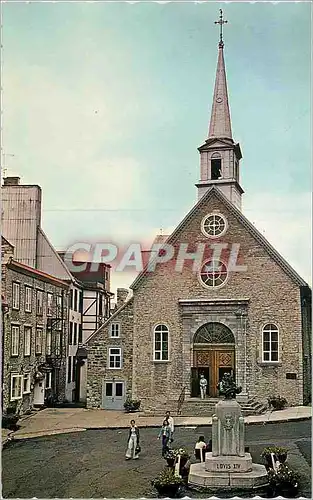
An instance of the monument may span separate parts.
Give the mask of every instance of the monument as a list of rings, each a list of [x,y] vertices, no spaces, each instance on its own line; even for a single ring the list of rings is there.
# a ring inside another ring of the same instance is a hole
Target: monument
[[[225,374],[219,386],[220,395],[224,396],[224,399],[218,402],[215,407],[215,412],[212,418],[212,452],[205,453],[205,463],[191,464],[188,480],[190,486],[199,486],[210,489],[226,488],[229,489],[251,489],[261,487],[267,485],[267,472],[265,466],[258,464],[254,464],[250,453],[245,453],[244,436],[244,418],[242,415],[240,406],[235,399],[237,394],[241,393],[241,387],[237,387],[230,374]]]

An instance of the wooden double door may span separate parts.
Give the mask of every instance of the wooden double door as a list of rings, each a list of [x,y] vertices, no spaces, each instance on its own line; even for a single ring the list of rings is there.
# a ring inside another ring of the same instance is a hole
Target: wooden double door
[[[217,385],[225,373],[230,373],[235,378],[235,351],[234,346],[213,346],[209,348],[207,345],[202,347],[198,346],[194,348],[193,357],[193,366],[191,370],[191,397],[200,397],[200,384],[199,386],[200,375],[203,373],[208,382],[207,389],[207,397],[217,397],[218,395]]]

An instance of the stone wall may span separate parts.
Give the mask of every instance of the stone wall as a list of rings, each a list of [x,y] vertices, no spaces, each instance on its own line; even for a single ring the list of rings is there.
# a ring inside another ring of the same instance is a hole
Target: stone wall
[[[112,376],[106,366],[107,348],[113,344],[123,346],[124,364],[118,375],[122,379],[127,379],[127,390],[132,392],[132,398],[141,399],[143,411],[151,411],[176,404],[184,386],[187,398],[190,385],[190,369],[193,361],[193,336],[199,327],[208,322],[220,322],[232,329],[236,342],[236,379],[243,387],[243,394],[247,400],[254,397],[263,403],[273,395],[285,397],[290,405],[299,405],[303,403],[303,363],[300,288],[277,262],[273,250],[265,248],[251,232],[244,220],[240,220],[214,193],[210,198],[204,199],[181,227],[173,242],[178,250],[180,243],[188,243],[188,252],[195,252],[199,243],[207,244],[204,259],[212,257],[212,250],[207,246],[213,242],[200,231],[202,218],[214,211],[223,213],[229,222],[227,232],[215,242],[228,244],[227,248],[222,251],[221,260],[228,265],[232,244],[240,245],[236,265],[247,267],[238,271],[230,271],[225,285],[216,289],[205,288],[200,282],[198,275],[193,269],[193,260],[187,261],[180,272],[175,269],[176,259],[156,267],[156,271],[148,273],[134,289],[133,299],[120,309],[90,341],[88,351],[88,407],[101,407],[103,379]],[[274,363],[262,363],[262,328],[268,323],[274,323],[279,329],[279,361]],[[154,327],[159,324],[167,325],[170,333],[168,361],[153,361]],[[112,343],[108,332],[112,321],[120,321],[123,335]],[[185,301],[201,300],[210,305],[187,311],[181,303]],[[287,377],[292,372],[293,378]]]
[[[226,285],[218,289],[209,289],[202,286],[190,265],[186,265],[180,273],[175,271],[173,263],[163,264],[145,278],[134,292],[134,352],[133,391],[135,395],[143,400],[143,407],[150,408],[163,403],[167,400],[177,399],[188,376],[181,367],[190,365],[192,343],[188,343],[183,336],[182,318],[179,309],[179,299],[249,299],[248,315],[246,319],[246,360],[242,357],[241,365],[236,367],[242,374],[246,372],[247,390],[249,397],[257,396],[261,401],[274,394],[285,397],[291,405],[302,404],[303,399],[302,378],[301,312],[299,286],[294,283],[247,229],[219,199],[214,195],[201,206],[182,229],[176,243],[189,243],[188,252],[194,252],[198,243],[211,243],[200,231],[202,217],[216,210],[224,214],[228,220],[229,226],[225,235],[218,239],[218,243],[239,244],[240,250],[237,261],[238,265],[247,265],[246,271],[230,273]],[[262,328],[267,323],[275,323],[280,329],[280,359],[278,363],[262,363],[261,350]],[[161,363],[153,361],[153,329],[159,323],[165,323],[170,329],[170,361]],[[214,320],[225,323],[225,313],[221,310]],[[286,372],[294,372],[297,378],[293,380],[286,379]],[[228,248],[222,254],[222,260],[227,263],[229,256]]]
[[[48,292],[53,294],[54,298],[52,309],[52,317],[56,317],[56,296],[64,294],[64,318],[67,318],[67,286],[58,285],[46,279],[30,272],[19,271],[9,263],[2,268],[2,291],[5,295],[9,308],[8,313],[4,315],[3,342],[3,410],[5,411],[8,406],[17,405],[17,409],[21,414],[33,406],[34,377],[40,366],[46,363],[46,339],[47,313],[46,304]],[[55,394],[61,402],[65,398],[65,360],[67,344],[67,324],[65,320],[62,334],[63,346],[63,362],[58,370],[52,369],[52,390],[46,392],[46,396]],[[20,374],[30,373],[31,390],[15,403],[11,401],[11,373]],[[13,324],[20,327],[18,356],[12,356],[11,349],[11,330]],[[12,309],[12,285],[14,281],[20,284],[20,306],[18,310]],[[24,326],[31,327],[31,356],[24,356]],[[36,354],[35,350],[36,326],[43,327],[42,346],[42,353]],[[36,313],[36,289],[43,290],[43,315],[39,317]],[[25,285],[32,287],[32,312],[25,312]],[[55,330],[52,328],[52,351]],[[54,381],[58,375],[58,382],[57,387]]]
[[[116,380],[126,381],[126,394],[131,396],[132,390],[132,368],[133,346],[133,300],[131,299],[118,310],[90,339],[87,346],[88,357],[87,372],[87,408],[98,408],[102,407],[102,393],[104,379],[109,380],[113,378]],[[107,363],[108,357],[108,347],[122,347],[122,368],[118,369],[110,370]],[[120,324],[120,338],[114,338],[110,336],[111,326],[112,322]]]

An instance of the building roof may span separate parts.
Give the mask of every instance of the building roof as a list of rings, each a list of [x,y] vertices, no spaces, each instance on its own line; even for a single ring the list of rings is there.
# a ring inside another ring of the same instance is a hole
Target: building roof
[[[223,203],[232,214],[247,230],[264,249],[268,254],[298,286],[309,286],[267,240],[243,214],[241,211],[226,198],[219,188],[213,185],[203,196],[193,208],[189,212],[166,241],[167,244],[175,244],[182,230],[197,211],[200,208],[214,195]],[[135,290],[149,273],[147,271],[147,266],[145,266],[144,270],[138,275],[130,287],[131,289]]]
[[[32,275],[32,276],[42,280],[43,281],[48,281],[53,283],[64,288],[68,288],[68,283],[48,274],[16,261],[12,259],[8,262],[8,267],[24,274]]]
[[[14,249],[14,245],[7,240],[2,234],[1,237],[2,245],[8,245],[13,249]]]
[[[71,268],[71,274],[81,282],[96,283],[100,283],[104,284],[105,278],[105,269],[109,267],[106,263],[98,263],[81,261],[77,261],[73,260],[73,269],[75,265],[79,266],[85,264],[86,264],[86,269],[81,271],[76,271]]]

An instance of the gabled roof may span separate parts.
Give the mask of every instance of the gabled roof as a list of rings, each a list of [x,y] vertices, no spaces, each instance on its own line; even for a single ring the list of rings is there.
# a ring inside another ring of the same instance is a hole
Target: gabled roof
[[[224,195],[217,187],[213,185],[189,212],[170,236],[166,239],[166,244],[175,244],[178,238],[180,233],[197,211],[214,195],[221,201],[232,214],[247,230],[282,269],[293,281],[295,283],[300,286],[309,286],[267,240],[243,214],[240,210],[235,207]],[[147,267],[138,275],[130,287],[132,289],[136,289],[140,284],[148,273]]]
[[[132,297],[123,304],[106,320],[98,329],[91,333],[91,335],[85,340],[84,344],[87,345],[92,338],[102,329],[106,327],[115,317],[117,317],[120,312],[128,305],[133,301],[133,297]]]

